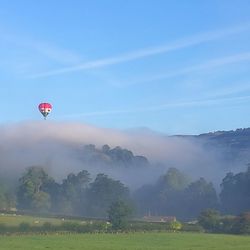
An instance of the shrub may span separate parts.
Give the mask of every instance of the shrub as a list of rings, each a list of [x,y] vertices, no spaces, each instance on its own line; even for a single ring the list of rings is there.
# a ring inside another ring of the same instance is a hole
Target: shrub
[[[0,234],[4,234],[7,233],[7,226],[5,224],[1,223],[0,224]]]
[[[45,222],[42,226],[42,230],[46,232],[49,232],[54,230],[54,228],[52,224],[53,223],[47,222]]]
[[[25,222],[23,222],[19,224],[18,229],[20,232],[29,232],[31,228],[30,224]]]

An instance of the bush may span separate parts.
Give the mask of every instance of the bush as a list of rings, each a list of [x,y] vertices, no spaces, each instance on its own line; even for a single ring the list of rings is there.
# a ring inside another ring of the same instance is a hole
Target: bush
[[[132,212],[132,208],[128,204],[121,200],[119,200],[117,201],[112,203],[108,211],[108,215],[110,223],[112,224],[112,228],[115,230],[117,230],[126,229],[128,222],[128,218],[131,214]]]
[[[61,226],[62,230],[64,231],[77,232],[81,232],[80,227],[82,226],[78,223],[74,222],[63,222]]]
[[[240,216],[235,219],[235,222],[232,227],[232,232],[238,234],[250,234],[250,212],[245,212],[247,213],[242,213]]]
[[[202,211],[198,218],[198,221],[201,226],[206,230],[210,232],[216,232],[219,230],[220,224],[220,216],[219,212],[213,209],[208,209],[203,211]]]
[[[54,230],[55,227],[51,224],[53,223],[47,222],[45,222],[42,226],[42,228],[41,229],[46,232],[50,232]]]
[[[1,223],[0,224],[0,234],[4,234],[7,233],[7,226],[5,224]]]
[[[169,225],[171,230],[176,231],[183,229],[182,228],[182,224],[178,221],[172,221],[172,223],[171,221]]]
[[[192,224],[184,223],[183,225],[182,223],[182,227],[181,231],[188,232],[204,232],[203,226],[202,228],[198,223],[194,224]]]
[[[19,224],[18,229],[20,232],[27,232],[31,231],[31,229],[30,231],[31,227],[29,223],[23,222]]]

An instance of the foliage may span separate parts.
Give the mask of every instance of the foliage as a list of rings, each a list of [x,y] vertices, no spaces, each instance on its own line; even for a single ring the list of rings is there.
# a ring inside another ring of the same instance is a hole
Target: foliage
[[[114,180],[106,175],[104,174],[98,174],[93,183],[90,184],[90,188],[88,190],[89,212],[92,216],[107,216],[107,211],[111,204],[116,201],[120,199],[125,200],[129,199],[129,189],[123,185],[120,181]]]
[[[5,190],[3,186],[1,184],[0,187],[0,208],[1,210],[5,210],[6,209],[8,205],[7,204],[7,200]]]
[[[149,214],[168,215],[173,215],[181,219],[189,220],[194,219],[198,216],[201,211],[209,207],[214,208],[218,208],[218,202],[216,192],[212,184],[207,182],[203,177],[198,180],[190,183],[188,177],[184,174],[174,168],[170,168],[165,175],[161,176],[157,182],[153,185],[147,185],[142,187],[135,193],[134,198],[137,203],[138,210],[141,215]]]
[[[132,214],[132,208],[128,204],[121,200],[119,200],[112,203],[108,211],[108,218],[112,225],[112,228],[116,230],[119,229],[125,229],[127,225],[129,216]]]
[[[204,231],[203,227],[198,224],[200,223],[182,223],[182,226],[181,231],[186,232],[198,232],[203,233]]]
[[[219,227],[220,221],[220,216],[219,212],[213,209],[208,209],[203,211],[202,211],[198,218],[198,221],[201,226],[205,229],[209,231],[217,231]]]
[[[27,168],[19,180],[19,185],[17,189],[17,208],[22,210],[46,213],[57,213],[69,215],[90,216],[102,218],[107,217],[107,212],[111,205],[118,200],[122,200],[126,201],[131,200],[129,190],[124,184],[117,180],[115,180],[104,174],[97,174],[96,178],[91,182],[90,174],[84,169],[78,173],[70,173],[61,183],[57,183],[54,179],[50,177],[42,167],[31,167]],[[204,210],[209,208],[214,209],[219,208],[216,192],[211,182],[207,182],[203,177],[199,179],[191,182],[187,176],[175,168],[169,168],[167,172],[158,179],[155,183],[143,186],[134,193],[133,198],[136,204],[139,217],[148,214],[153,215],[174,216],[181,220],[194,220]],[[245,172],[236,174],[228,173],[221,184],[222,190],[220,194],[222,211],[234,215],[250,210],[250,168]],[[101,150],[97,150],[94,145],[87,145],[84,150],[89,151],[88,156],[99,153],[104,154],[116,162],[134,162],[136,157],[129,151],[118,147],[111,149],[108,145],[104,145]],[[238,231],[239,223],[232,219],[224,216],[219,218],[219,225],[211,225],[211,229],[207,224],[205,226],[206,230],[230,232]],[[15,194],[6,191],[0,184],[0,209],[7,210],[15,205]]]
[[[20,185],[19,186],[17,195],[18,201],[18,206],[23,209],[34,209],[39,211],[41,208],[42,210],[47,207],[47,209],[50,207],[49,200],[50,199],[49,194],[45,194],[42,190],[43,188],[49,180],[50,179],[48,175],[44,170],[42,167],[37,167],[33,166],[26,169],[26,171],[23,175],[19,180]],[[43,205],[43,201],[46,202],[46,206]]]
[[[87,191],[89,184],[90,180],[90,175],[87,170],[82,170],[76,175],[72,173],[68,175],[66,179],[64,179],[62,184],[60,187],[60,191],[59,195],[60,199],[58,202],[61,206],[62,210],[60,210],[64,213],[75,214],[84,214],[85,211],[86,213],[87,199]]]
[[[237,217],[236,216],[235,222],[232,227],[232,232],[238,234],[250,234],[250,212],[246,212],[241,214]]]
[[[214,208],[212,209],[218,208],[218,204],[217,195],[212,183],[208,183],[204,178],[200,178],[200,179],[196,181],[191,183],[184,191],[183,200],[184,207],[186,211],[185,210],[186,217],[191,218],[196,218],[199,213],[205,209],[210,208]]]
[[[7,190],[5,186],[0,183],[0,210],[5,211],[3,210],[8,210],[14,207],[15,207],[16,203],[15,196],[11,190]]]
[[[147,167],[150,165],[146,157],[142,156],[138,156],[134,155],[131,151],[122,148],[118,146],[112,149],[107,145],[104,145],[101,150],[97,149],[94,144],[89,144],[84,147],[83,151],[82,160],[85,164],[105,167],[109,166],[117,168],[119,167],[122,168],[140,168]]]
[[[246,172],[242,172],[235,175],[232,173],[228,173],[221,183],[221,191],[220,196],[222,207],[223,212],[236,215],[243,212],[248,211],[250,208],[250,168],[249,166]]]
[[[42,191],[39,192],[35,193],[34,193],[32,198],[31,207],[34,211],[44,212],[48,211],[51,205],[50,198],[49,194]]]
[[[179,171],[178,169],[174,168],[169,168],[169,169],[165,175],[161,177],[160,177],[158,185],[163,186],[165,190],[169,190],[176,191],[182,190],[186,188],[189,182],[189,180],[187,176]]]
[[[241,214],[238,216],[221,216],[218,211],[217,211],[209,209],[202,212],[199,217],[199,224],[207,231],[217,233],[221,233],[240,234],[250,234],[250,212],[246,212]]]
[[[26,222],[23,222],[19,224],[19,228],[18,228],[20,232],[30,232],[31,226],[30,228],[30,224]]]
[[[178,231],[182,229],[182,223],[178,221],[174,221],[170,222],[170,229],[174,231]]]

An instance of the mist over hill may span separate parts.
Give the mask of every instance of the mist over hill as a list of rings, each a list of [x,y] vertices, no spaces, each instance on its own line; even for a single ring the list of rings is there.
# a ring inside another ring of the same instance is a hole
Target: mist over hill
[[[80,123],[32,122],[8,125],[0,127],[0,208],[4,209],[14,207],[31,211],[44,211],[56,213],[90,216],[106,216],[108,207],[117,199],[121,198],[133,203],[136,207],[137,215],[142,216],[150,213],[156,215],[173,215],[183,219],[195,219],[201,211],[207,208],[219,209],[226,212],[236,214],[249,209],[248,195],[250,167],[246,170],[246,166],[249,162],[250,145],[249,140],[250,129],[239,129],[235,131],[223,131],[191,136],[180,135],[176,136],[169,136],[144,129],[140,130],[124,131],[100,128]],[[240,203],[235,201],[233,197],[240,198]]]
[[[58,181],[71,172],[76,173],[84,169],[88,170],[92,174],[104,173],[122,181],[127,185],[135,188],[147,183],[153,182],[171,167],[177,168],[193,178],[204,177],[213,182],[219,184],[223,176],[230,171],[237,172],[245,169],[246,164],[250,162],[250,129],[239,129],[235,131],[223,131],[191,136],[180,135],[176,136],[169,136],[144,129],[139,129],[128,131],[100,128],[81,123],[37,122],[25,122],[23,123],[0,126],[0,170],[1,176],[9,177],[15,179],[29,166],[42,166]]]
[[[178,135],[177,138],[185,138],[201,144],[204,149],[209,151],[213,150],[218,152],[217,155],[218,159],[226,164],[225,170],[230,170],[234,171],[235,168],[239,167],[242,171],[250,161],[250,128],[239,128],[239,129],[227,131],[218,131],[206,133],[198,135]]]

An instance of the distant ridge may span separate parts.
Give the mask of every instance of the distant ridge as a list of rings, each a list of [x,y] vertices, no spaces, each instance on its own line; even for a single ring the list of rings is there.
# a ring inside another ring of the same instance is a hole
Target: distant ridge
[[[244,163],[250,163],[250,128],[239,128],[239,129],[227,131],[218,131],[200,134],[201,135],[177,135],[177,137],[181,137],[201,143],[205,147],[209,149],[214,149],[214,150],[218,149],[223,150],[223,155],[224,153],[225,158],[231,161],[240,161]]]

